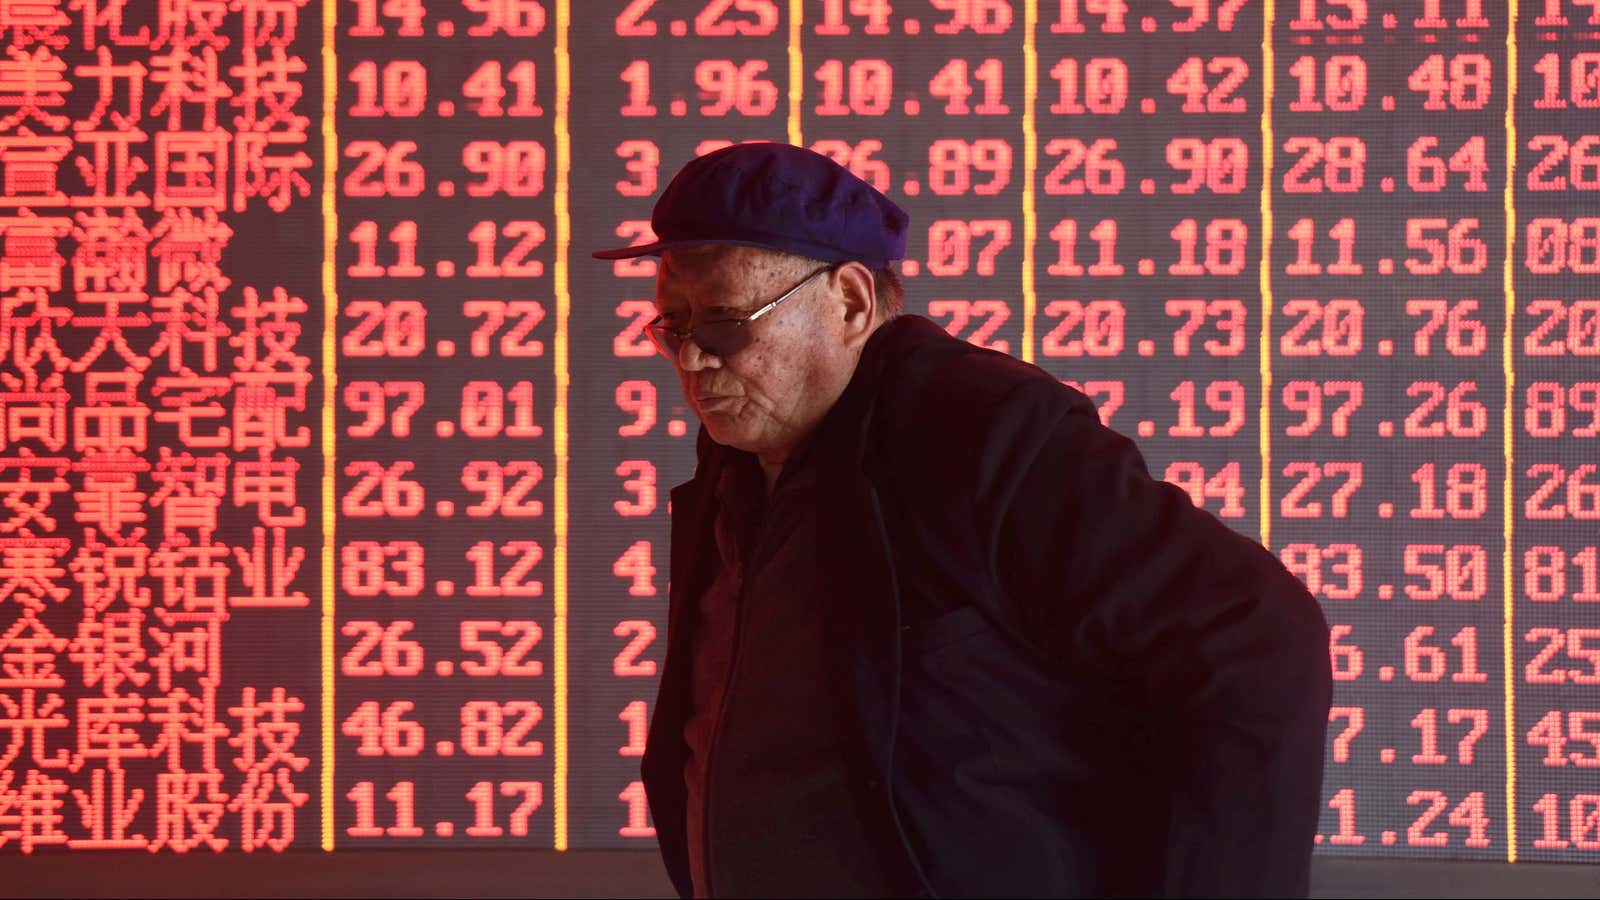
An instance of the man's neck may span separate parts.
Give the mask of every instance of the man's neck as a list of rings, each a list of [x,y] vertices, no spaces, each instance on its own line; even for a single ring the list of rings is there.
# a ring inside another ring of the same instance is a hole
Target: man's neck
[[[770,497],[774,490],[777,481],[781,473],[783,465],[787,458],[787,452],[783,456],[771,457],[759,454],[758,459],[763,472],[766,494]]]
[[[767,496],[771,496],[784,467],[807,455],[810,451],[810,445],[818,433],[818,429],[815,428],[783,450],[755,454],[763,473]]]

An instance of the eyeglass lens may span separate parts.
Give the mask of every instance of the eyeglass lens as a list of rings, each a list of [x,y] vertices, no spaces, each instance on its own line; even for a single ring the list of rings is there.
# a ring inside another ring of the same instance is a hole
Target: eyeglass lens
[[[727,357],[745,348],[749,342],[749,329],[740,321],[707,322],[692,330],[690,337],[704,353],[719,357]],[[647,326],[647,331],[660,352],[669,358],[677,359],[682,343],[679,333],[660,325]]]

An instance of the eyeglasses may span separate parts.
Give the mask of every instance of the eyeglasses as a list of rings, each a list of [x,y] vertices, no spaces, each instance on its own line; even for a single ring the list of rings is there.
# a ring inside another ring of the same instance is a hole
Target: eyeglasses
[[[831,270],[835,267],[830,265],[818,269],[774,299],[746,316],[703,323],[697,327],[680,331],[663,324],[660,316],[645,326],[645,330],[659,351],[668,358],[677,360],[683,341],[693,340],[704,353],[724,359],[738,353],[754,340],[747,325],[771,311],[819,275]]]

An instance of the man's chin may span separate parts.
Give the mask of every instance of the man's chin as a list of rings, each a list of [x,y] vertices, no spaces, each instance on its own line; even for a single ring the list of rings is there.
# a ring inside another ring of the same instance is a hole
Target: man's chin
[[[727,446],[735,446],[740,436],[740,430],[731,423],[726,416],[714,412],[700,415],[701,421],[712,440],[719,444]]]
[[[712,440],[719,444],[748,452],[754,452],[753,436],[740,426],[734,417],[725,413],[713,411],[700,415],[701,421]]]

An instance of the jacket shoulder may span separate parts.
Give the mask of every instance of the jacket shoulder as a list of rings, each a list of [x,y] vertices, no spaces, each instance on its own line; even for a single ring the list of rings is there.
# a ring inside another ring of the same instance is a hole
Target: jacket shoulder
[[[976,346],[946,334],[941,327],[921,317],[905,316],[895,322],[894,346],[882,372],[873,425],[873,450],[893,469],[911,468],[926,477],[960,478],[964,472],[981,477],[986,458],[992,457],[995,442],[1029,429],[1030,420],[1040,429],[1070,411],[1093,413],[1093,403],[1040,368],[1000,352]]]

